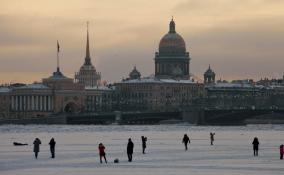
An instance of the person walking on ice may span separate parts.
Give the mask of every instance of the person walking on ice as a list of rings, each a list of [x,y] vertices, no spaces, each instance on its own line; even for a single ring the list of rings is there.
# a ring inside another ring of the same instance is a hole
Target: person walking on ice
[[[128,161],[131,162],[132,162],[132,158],[134,146],[134,144],[131,139],[130,137],[128,140],[127,149]]]
[[[101,164],[102,162],[102,158],[104,158],[105,162],[106,163],[107,163],[105,149],[105,147],[101,142],[98,147],[99,151],[100,161]]]
[[[190,143],[190,140],[188,136],[186,135],[188,134],[184,134],[184,136],[182,140],[182,144],[183,142],[185,146],[185,151],[189,150],[188,149],[188,145],[187,147],[188,143]]]
[[[35,154],[35,157],[37,160],[38,154],[40,151],[40,146],[41,142],[39,138],[36,138],[33,143],[34,145],[34,150],[33,150]]]
[[[280,159],[282,160],[283,159],[284,151],[284,145],[282,143],[280,146]]]
[[[51,158],[55,158],[55,146],[56,142],[55,142],[54,138],[52,138],[49,143],[50,146]]]
[[[211,145],[213,145],[215,133],[211,133],[210,131],[210,141]]]
[[[259,144],[260,144],[257,137],[255,137],[252,143],[253,146],[254,156],[258,156]]]
[[[146,145],[147,139],[147,137],[141,136],[142,144],[142,153],[145,154]]]

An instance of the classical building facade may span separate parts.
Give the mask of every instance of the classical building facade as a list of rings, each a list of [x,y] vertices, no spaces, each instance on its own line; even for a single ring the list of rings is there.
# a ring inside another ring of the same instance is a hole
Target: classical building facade
[[[88,26],[87,29],[87,35],[86,50],[86,54],[84,63],[81,67],[79,71],[75,73],[75,81],[76,83],[80,83],[85,85],[85,87],[90,87],[99,86],[100,84],[101,76],[100,72],[97,72],[95,68],[92,64],[90,55],[89,40],[89,35]]]
[[[169,32],[165,35],[164,35],[160,41],[159,46],[159,52],[156,52],[154,60],[155,60],[155,76],[159,78],[168,78],[189,79],[190,77],[190,68],[189,70],[190,63],[190,59],[189,54],[186,50],[186,45],[184,39],[176,32],[175,27],[175,23],[172,18],[170,22],[169,27]]]
[[[183,108],[191,106],[196,99],[203,97],[204,93],[204,89],[203,84],[197,83],[190,80],[161,79],[154,78],[148,77],[149,78],[132,79],[123,81],[115,84],[116,90],[118,94],[119,110],[124,111],[175,111],[180,110]]]
[[[55,115],[59,115],[64,113],[75,114],[89,112],[100,112],[111,111],[112,105],[111,100],[114,90],[108,87],[86,87],[82,84],[78,83],[74,83],[74,80],[65,76],[58,69],[50,77],[42,79],[41,83],[30,84],[14,87],[6,87],[0,88],[0,102],[2,109],[0,107],[0,118],[28,118],[48,116]]]

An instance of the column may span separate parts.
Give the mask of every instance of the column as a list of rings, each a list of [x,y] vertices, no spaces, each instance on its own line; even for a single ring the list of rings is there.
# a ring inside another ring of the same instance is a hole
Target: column
[[[11,96],[11,110],[14,110],[14,96]]]
[[[27,95],[27,111],[30,111],[30,107],[31,103],[29,102],[31,102],[30,98],[31,100],[30,96],[31,98],[30,94],[28,97]]]
[[[47,111],[50,111],[50,96],[47,96]]]
[[[39,99],[38,95],[34,96],[36,97],[35,100],[35,110],[38,111],[39,109]]]
[[[19,104],[18,97],[19,96],[15,96],[16,103],[15,110],[18,111]]]
[[[32,94],[31,99],[31,109],[33,112],[34,108],[34,96]]]
[[[19,99],[19,111],[22,111],[22,96],[20,94]]]
[[[46,111],[46,96],[43,96],[43,111]]]
[[[42,111],[43,110],[42,97],[43,96],[39,96],[39,110]]]

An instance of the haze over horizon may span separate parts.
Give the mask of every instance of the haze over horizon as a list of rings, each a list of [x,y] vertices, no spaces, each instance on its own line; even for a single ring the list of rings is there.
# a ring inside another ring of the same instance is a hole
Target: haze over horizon
[[[144,77],[154,73],[154,57],[158,47],[160,39],[168,32],[168,25],[173,14],[177,31],[184,39],[191,58],[190,71],[201,79],[209,64],[216,74],[216,79],[244,79],[251,78],[258,79],[262,77],[281,78],[284,72],[283,48],[284,44],[284,1],[278,0],[180,0],[173,1],[165,0],[146,1],[142,0],[124,0],[120,1],[110,0],[101,1],[97,0],[27,0],[23,1],[13,0],[0,0],[0,7],[0,83],[17,82],[29,83],[40,80],[51,75],[56,70],[56,41],[59,40],[61,49],[60,56],[60,66],[63,73],[70,78],[74,78],[74,73],[78,71],[84,60],[86,40],[86,21],[90,21],[90,42],[92,63],[102,75],[102,79],[111,82],[120,81],[123,77],[127,77],[134,64]]]

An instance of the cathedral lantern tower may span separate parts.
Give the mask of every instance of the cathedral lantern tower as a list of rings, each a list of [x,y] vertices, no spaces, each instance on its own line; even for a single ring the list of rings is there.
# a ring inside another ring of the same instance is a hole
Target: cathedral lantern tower
[[[141,74],[136,68],[136,67],[135,65],[133,69],[129,74],[129,79],[140,79],[141,75]]]
[[[159,46],[159,52],[156,52],[155,59],[154,57],[155,63],[155,76],[158,78],[170,78],[189,79],[190,77],[190,72],[189,68],[190,64],[190,59],[189,54],[186,50],[186,45],[184,39],[176,32],[175,27],[175,23],[173,19],[170,21],[169,28],[169,32],[165,35],[163,37],[160,41]]]
[[[75,73],[75,82],[78,83],[85,85],[85,87],[92,87],[100,85],[101,75],[100,73],[96,71],[95,67],[92,65],[91,61],[89,43],[89,39],[88,22],[87,25],[87,33],[86,50],[86,54],[84,63],[81,67],[79,71]]]
[[[215,72],[211,69],[210,64],[207,70],[204,74],[204,84],[214,84],[215,82]]]

